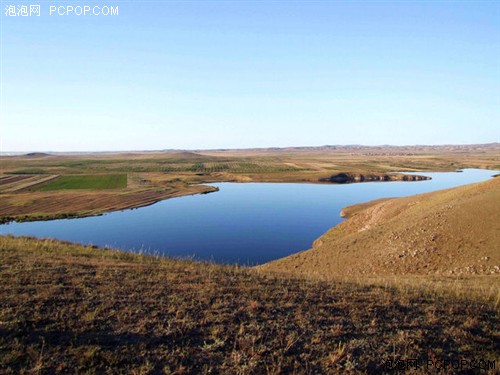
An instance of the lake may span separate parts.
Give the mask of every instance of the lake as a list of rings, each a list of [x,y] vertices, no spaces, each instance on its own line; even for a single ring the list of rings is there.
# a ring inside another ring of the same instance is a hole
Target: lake
[[[345,184],[265,183],[219,183],[210,185],[219,187],[220,191],[211,194],[189,196],[165,200],[147,207],[116,212],[94,217],[22,223],[12,223],[0,225],[0,234],[27,235],[43,238],[47,237],[132,251],[140,251],[174,257],[191,257],[195,259],[210,260],[221,263],[235,263],[247,265],[261,264],[311,247],[313,241],[329,229],[344,220],[339,216],[342,207],[386,197],[399,197],[428,192],[486,180],[498,172],[478,169],[467,169],[462,172],[435,173],[417,173],[432,177],[432,180],[413,182],[380,182]]]

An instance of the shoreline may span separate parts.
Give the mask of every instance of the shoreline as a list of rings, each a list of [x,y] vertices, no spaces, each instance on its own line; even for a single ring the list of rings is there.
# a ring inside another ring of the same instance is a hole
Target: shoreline
[[[16,223],[39,221],[46,221],[62,219],[72,219],[99,216],[109,213],[131,209],[136,209],[154,204],[164,200],[192,195],[218,192],[218,188],[206,184],[229,183],[289,183],[322,184],[344,184],[374,182],[392,182],[397,181],[414,182],[428,180],[432,178],[420,175],[405,175],[401,173],[357,173],[348,172],[336,174],[328,178],[320,178],[316,180],[297,180],[261,181],[250,178],[246,180],[230,180],[208,181],[195,184],[191,184],[186,187],[175,187],[173,191],[161,191],[150,189],[139,191],[98,192],[94,191],[71,191],[47,192],[43,195],[36,192],[24,192],[16,194],[5,194],[3,198],[21,197],[26,200],[43,199],[52,200],[54,205],[69,203],[64,201],[78,198],[80,192],[83,198],[88,195],[97,196],[113,195],[113,198],[120,197],[132,198],[132,201],[116,202],[112,207],[106,207],[108,202],[103,201],[101,207],[82,207],[78,209],[68,208],[64,211],[46,212],[35,206],[30,212],[21,212],[17,214],[12,211],[18,204],[12,204],[8,209],[0,206],[0,210],[9,210],[13,213],[0,214],[0,225],[16,222]],[[147,197],[138,197],[134,200],[134,194],[148,194]]]
[[[500,212],[494,203],[498,201],[500,190],[500,180],[493,177],[484,181],[429,192],[394,198],[384,198],[342,207],[341,215],[345,220],[329,229],[315,240],[310,248],[257,266],[261,270],[320,278],[326,280],[347,277],[377,278],[421,275],[425,276],[460,277],[469,275],[500,276],[500,257],[496,250],[498,242],[498,221]],[[469,214],[474,210],[480,210],[481,220]]]
[[[402,241],[400,234],[406,233],[413,225],[423,229],[423,233],[415,232],[407,238],[409,244],[396,245],[399,250],[406,249],[400,254],[394,253],[378,254],[386,259],[384,265],[379,264],[381,271],[387,263],[398,264],[393,261],[405,261],[409,260],[415,264],[416,268],[405,265],[401,275],[412,275],[412,270],[421,269],[416,274],[428,274],[427,266],[422,267],[424,259],[419,259],[419,254],[426,255],[428,251],[427,246],[434,246],[433,252],[440,249],[440,240],[448,231],[439,234],[438,225],[431,226],[430,230],[423,228],[429,222],[426,211],[430,208],[432,218],[446,215],[443,222],[451,222],[454,214],[448,211],[456,205],[468,204],[462,196],[462,192],[472,196],[476,195],[480,198],[484,191],[490,191],[493,195],[499,180],[493,177],[488,180],[450,188],[396,198],[383,198],[344,206],[339,215],[347,220],[332,227],[313,241],[311,248],[301,251],[267,262],[253,266],[235,264],[235,266],[261,270],[267,270],[280,273],[307,274],[318,272],[317,267],[311,267],[311,261],[316,263],[318,254],[322,253],[329,258],[333,256],[338,249],[343,248],[341,257],[348,253],[356,250],[359,246],[368,249],[363,242],[368,241],[373,250],[381,247],[376,245],[388,243],[389,247]],[[455,265],[460,267],[454,269],[447,267],[435,274],[441,276],[453,276],[470,274],[491,274],[498,275],[498,270],[487,264],[490,259],[495,263],[496,255],[489,252],[480,257],[479,269],[474,265],[465,264]],[[347,274],[359,268],[355,273],[364,276],[375,276],[373,272],[367,272],[371,265],[351,264],[351,270]],[[198,194],[208,194],[219,190],[217,186],[208,191],[177,195],[182,196]],[[440,201],[442,196],[447,199],[453,199],[439,203],[438,207],[428,205],[435,201],[433,197]],[[407,213],[411,214],[408,220],[402,219]],[[204,264],[205,260],[200,259],[196,260]],[[477,242],[471,238],[469,242],[473,243]],[[387,224],[389,227],[380,232]],[[444,241],[453,241],[453,237]],[[383,272],[378,276],[387,276]],[[411,216],[413,211],[418,216]],[[421,223],[416,225],[416,218]],[[459,221],[463,214],[457,216]],[[422,249],[417,249],[420,245],[423,245]],[[334,277],[342,276],[342,272]],[[96,248],[106,249],[97,245]],[[418,238],[417,246],[414,240]],[[171,258],[166,255],[161,258]],[[65,216],[57,218],[71,218]],[[397,224],[393,224],[395,217]],[[480,236],[487,235],[487,231]],[[458,247],[453,248],[461,248],[461,242]],[[152,202],[143,206],[156,203]],[[175,197],[171,193],[170,198]],[[1,236],[13,236],[7,234]],[[363,239],[367,235],[372,236]],[[353,258],[359,259],[353,254]],[[476,259],[470,264],[476,263]],[[326,278],[332,278],[333,274]],[[333,262],[338,263],[339,259]],[[328,255],[331,251],[335,251]]]
[[[110,213],[133,209],[136,209],[149,206],[167,199],[200,194],[207,194],[215,192],[219,190],[218,188],[206,185],[192,185],[197,189],[190,189],[165,192],[143,191],[145,192],[157,193],[132,203],[128,202],[123,203],[111,208],[98,208],[87,210],[83,210],[76,212],[68,211],[64,212],[44,213],[23,214],[17,215],[4,215],[0,216],[0,226],[14,222],[18,223],[40,221],[47,221],[63,219],[73,219],[100,216]],[[132,191],[130,195],[135,194]]]

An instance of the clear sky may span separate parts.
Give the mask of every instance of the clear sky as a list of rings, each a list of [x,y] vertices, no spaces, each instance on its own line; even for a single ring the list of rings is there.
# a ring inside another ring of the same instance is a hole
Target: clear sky
[[[1,151],[60,151],[234,148],[281,146],[316,146],[328,144],[456,144],[497,142],[500,132],[500,1],[236,1],[70,1],[62,2],[2,0],[2,103],[0,137]],[[118,6],[119,16],[49,15],[51,5]],[[41,16],[6,16],[6,7],[13,4],[40,4]]]

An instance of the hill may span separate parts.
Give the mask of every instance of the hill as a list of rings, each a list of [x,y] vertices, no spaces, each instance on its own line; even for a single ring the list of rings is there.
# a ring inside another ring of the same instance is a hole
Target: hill
[[[323,282],[291,277],[280,277],[257,270],[140,255],[124,252],[86,247],[55,241],[0,236],[0,373],[209,373],[248,374],[364,372],[379,373],[388,370],[387,362],[412,358],[418,359],[421,373],[429,360],[452,371],[467,373],[474,359],[490,370],[500,353],[498,303],[488,298],[471,298],[409,288],[404,289],[344,282]],[[451,362],[460,360],[462,370],[451,368]]]
[[[33,153],[28,153],[22,156],[30,158],[42,158],[51,156],[50,154],[41,152],[31,152]]]
[[[466,275],[475,274],[500,276],[500,178],[495,178],[486,182],[409,197],[377,201],[345,208],[343,213],[347,220],[333,228],[314,242],[312,249],[263,265],[261,269],[325,278],[358,275]]]

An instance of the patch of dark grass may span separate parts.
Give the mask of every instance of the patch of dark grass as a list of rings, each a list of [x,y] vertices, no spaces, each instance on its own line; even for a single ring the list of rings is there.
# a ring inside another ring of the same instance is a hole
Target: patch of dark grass
[[[127,185],[127,174],[100,174],[96,175],[74,175],[62,176],[32,189],[35,191],[50,191],[72,189],[91,189],[95,190],[106,189],[112,189],[125,188]]]
[[[25,169],[17,170],[10,172],[7,173],[7,174],[24,175],[40,174],[44,174],[49,173],[45,170],[40,168],[28,168],[30,169]]]

